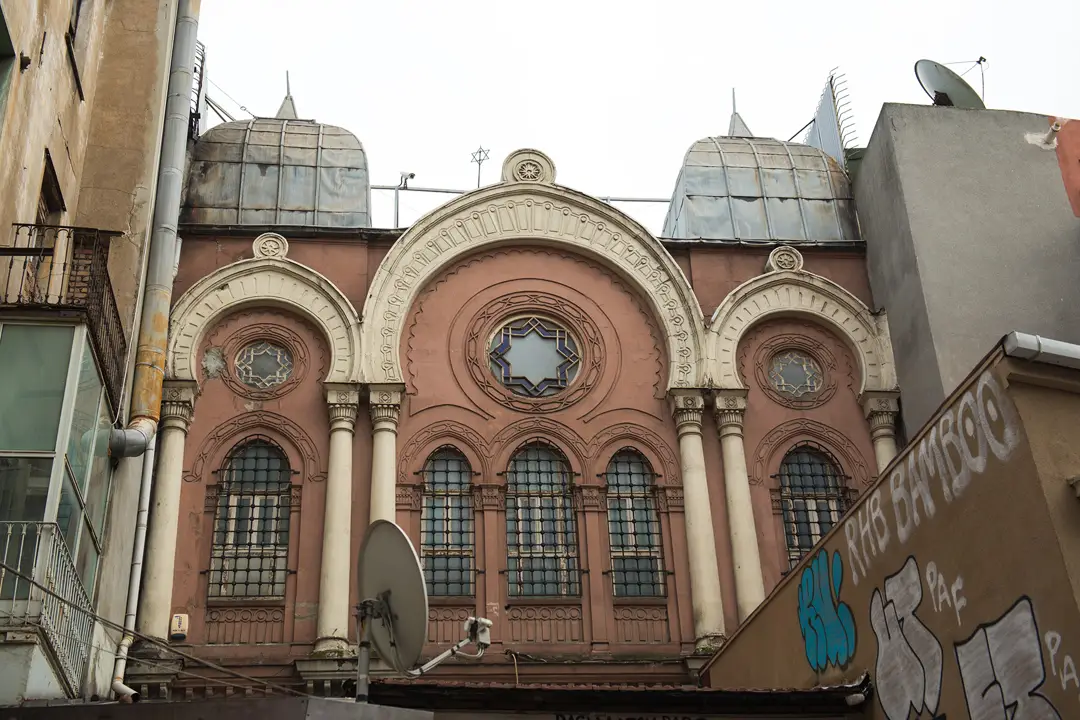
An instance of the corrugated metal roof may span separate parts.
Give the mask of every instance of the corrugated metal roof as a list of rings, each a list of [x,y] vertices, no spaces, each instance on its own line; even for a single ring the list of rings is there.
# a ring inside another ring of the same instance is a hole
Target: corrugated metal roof
[[[716,240],[795,244],[841,242],[858,240],[858,232],[850,185],[846,174],[834,160],[821,150],[804,145],[762,138],[724,136],[701,139],[688,150],[678,177],[662,233],[664,237],[679,240]],[[746,124],[733,114],[732,125]]]

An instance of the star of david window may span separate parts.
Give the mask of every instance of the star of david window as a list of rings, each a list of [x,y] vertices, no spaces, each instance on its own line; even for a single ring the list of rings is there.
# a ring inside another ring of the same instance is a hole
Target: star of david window
[[[249,345],[242,349],[238,355],[235,364],[238,379],[244,384],[256,389],[265,390],[286,382],[293,372],[293,358],[288,349],[265,341],[261,341]]]
[[[785,350],[775,355],[771,360],[768,371],[768,378],[774,389],[781,394],[794,398],[800,398],[806,395],[818,392],[824,386],[824,373],[815,359],[799,350]]]
[[[495,335],[490,345],[489,356],[491,370],[502,385],[515,394],[531,397],[543,397],[553,395],[567,388],[578,373],[581,359],[576,343],[567,330],[552,320],[532,316],[514,320],[504,325]]]

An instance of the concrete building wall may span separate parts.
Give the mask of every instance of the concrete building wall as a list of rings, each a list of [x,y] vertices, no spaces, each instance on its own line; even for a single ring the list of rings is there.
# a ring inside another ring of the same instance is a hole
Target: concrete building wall
[[[1080,220],[1072,214],[1054,149],[1031,142],[1029,135],[1044,136],[1049,125],[1046,116],[1027,113],[888,104],[884,105],[854,185],[867,252],[870,280],[876,304],[888,310],[907,427],[920,427],[988,347],[1014,328],[1071,342],[1080,340],[1080,288],[1074,280],[1080,265]]]

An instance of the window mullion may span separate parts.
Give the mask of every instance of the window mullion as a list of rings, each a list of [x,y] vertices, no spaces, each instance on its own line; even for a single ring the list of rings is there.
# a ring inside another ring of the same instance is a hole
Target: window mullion
[[[44,518],[46,522],[57,522],[63,481],[66,470],[66,451],[74,410],[75,399],[77,395],[78,377],[84,344],[86,339],[85,325],[76,326],[69,352],[69,364],[65,384],[64,395],[54,451],[54,460],[50,477],[50,485]],[[70,548],[74,558],[77,548]]]

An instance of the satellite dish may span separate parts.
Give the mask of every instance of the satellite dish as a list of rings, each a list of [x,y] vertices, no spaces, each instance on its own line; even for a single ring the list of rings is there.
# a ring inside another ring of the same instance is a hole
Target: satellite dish
[[[951,106],[969,109],[985,109],[985,104],[975,90],[957,74],[943,64],[927,59],[922,59],[915,64],[915,73],[923,89],[937,106]]]
[[[358,562],[359,628],[359,646],[355,700],[365,704],[368,698],[370,661],[370,650],[373,645],[381,658],[400,674],[415,678],[431,670],[449,657],[480,658],[491,643],[491,620],[471,616],[462,624],[466,637],[422,666],[417,667],[427,635],[428,621],[428,601],[421,563],[409,538],[399,526],[387,520],[376,520],[368,527]],[[460,652],[467,644],[476,644],[478,652],[474,654]]]
[[[427,634],[428,614],[428,601],[423,573],[419,559],[409,539],[399,526],[387,520],[376,520],[367,530],[358,564],[358,587],[360,600],[374,600],[383,604],[383,611],[371,619],[371,640],[380,657],[400,673],[405,674],[415,666],[420,657]]]

